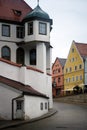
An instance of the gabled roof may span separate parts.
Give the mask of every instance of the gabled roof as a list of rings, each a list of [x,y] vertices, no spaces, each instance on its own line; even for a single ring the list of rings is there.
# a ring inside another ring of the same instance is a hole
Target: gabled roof
[[[60,63],[62,66],[63,67],[64,67],[66,60],[67,59],[62,58],[58,58],[60,62]]]
[[[32,11],[32,8],[23,0],[0,0],[0,20],[5,20],[12,21],[21,22],[26,15],[27,13]]]
[[[57,60],[59,61],[62,67],[64,67],[66,60],[65,58],[60,58],[58,56],[55,60],[55,61],[52,66],[52,69],[54,65]]]
[[[79,53],[83,59],[84,58],[87,57],[87,44],[85,43],[86,44],[82,43],[78,43],[74,41],[76,47],[79,52]]]
[[[23,94],[28,95],[37,96],[41,97],[48,98],[47,96],[37,91],[30,86],[29,85],[25,85],[21,83],[7,78],[2,76],[0,76],[0,83],[2,83],[8,85],[8,86],[23,92]]]

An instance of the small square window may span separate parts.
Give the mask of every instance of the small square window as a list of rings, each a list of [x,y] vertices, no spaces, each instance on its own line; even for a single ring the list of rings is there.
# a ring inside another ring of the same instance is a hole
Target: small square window
[[[74,52],[74,48],[72,48],[72,52]]]
[[[48,24],[44,23],[39,22],[39,34],[46,35],[47,33],[47,25]]]
[[[2,28],[2,36],[10,37],[10,25],[4,25],[3,23]]]

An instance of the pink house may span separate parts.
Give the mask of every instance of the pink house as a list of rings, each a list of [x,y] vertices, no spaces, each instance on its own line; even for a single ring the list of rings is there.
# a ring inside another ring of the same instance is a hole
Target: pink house
[[[66,60],[67,59],[59,58],[57,57],[55,60],[55,61],[52,66],[52,85],[53,97],[59,96],[63,95],[63,91],[62,91],[64,87],[64,67]]]

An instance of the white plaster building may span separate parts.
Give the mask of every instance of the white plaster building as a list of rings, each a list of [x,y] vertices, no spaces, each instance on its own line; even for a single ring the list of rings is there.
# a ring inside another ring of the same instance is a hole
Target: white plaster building
[[[53,107],[52,95],[51,74],[51,52],[52,48],[50,44],[50,32],[52,28],[52,19],[50,19],[49,15],[41,9],[39,5],[38,4],[34,10],[23,0],[0,0],[0,117],[1,117],[8,120],[17,119],[28,119],[35,118],[47,113],[49,109]]]

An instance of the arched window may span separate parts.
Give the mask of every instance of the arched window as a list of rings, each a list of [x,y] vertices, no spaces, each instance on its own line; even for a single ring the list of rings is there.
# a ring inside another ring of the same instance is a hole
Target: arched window
[[[36,65],[36,49],[32,49],[30,52],[30,65]]]
[[[1,57],[7,60],[10,60],[11,56],[11,52],[9,47],[5,46],[3,48],[2,46],[1,53]]]
[[[20,64],[24,65],[24,58],[25,54],[23,48],[19,47],[16,52],[16,61],[19,65]]]

